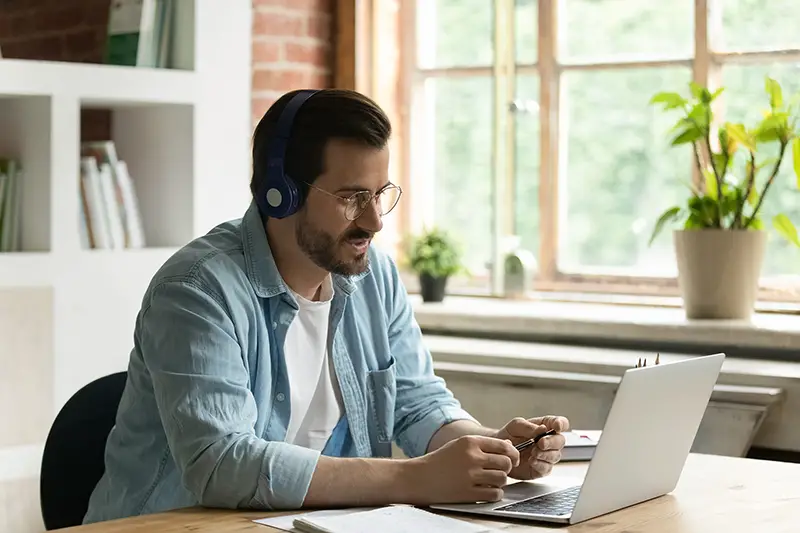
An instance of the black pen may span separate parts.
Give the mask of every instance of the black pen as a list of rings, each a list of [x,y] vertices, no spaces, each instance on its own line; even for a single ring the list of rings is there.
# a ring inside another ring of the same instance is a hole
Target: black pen
[[[518,444],[514,446],[518,451],[522,451],[527,448],[534,445],[541,439],[547,436],[553,435],[557,433],[555,430],[550,430],[531,439],[529,439]]]

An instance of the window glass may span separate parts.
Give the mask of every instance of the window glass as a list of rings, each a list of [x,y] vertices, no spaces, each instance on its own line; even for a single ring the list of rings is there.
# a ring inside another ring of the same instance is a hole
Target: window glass
[[[609,61],[626,57],[652,58],[657,57],[691,57],[694,49],[694,0],[561,0],[558,6],[559,36],[559,57],[565,62]]]
[[[419,68],[442,68],[458,66],[492,66],[494,45],[493,38],[493,2],[489,0],[418,0],[416,6],[417,30],[417,59]]]
[[[649,247],[648,242],[652,228],[660,212],[685,200],[688,190],[685,185],[691,181],[691,152],[689,147],[670,147],[668,131],[678,118],[648,104],[653,94],[660,91],[685,87],[692,75],[687,68],[649,68],[570,72],[564,75],[560,118],[562,170],[560,174],[559,197],[562,207],[558,256],[559,268],[564,271],[613,270],[626,269],[628,274],[647,275],[673,275],[676,271],[671,233],[667,230]]]

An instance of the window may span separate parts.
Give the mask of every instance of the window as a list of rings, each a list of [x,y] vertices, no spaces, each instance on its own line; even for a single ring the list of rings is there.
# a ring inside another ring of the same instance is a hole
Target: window
[[[404,61],[399,80],[406,88],[397,106],[406,111],[403,180],[409,233],[435,224],[453,233],[465,246],[470,290],[500,291],[498,276],[491,276],[511,235],[538,258],[535,286],[540,290],[677,295],[676,265],[670,232],[665,232],[649,247],[647,242],[657,214],[670,205],[683,202],[694,172],[692,150],[669,147],[667,133],[675,118],[648,104],[652,95],[663,90],[683,90],[690,80],[727,89],[719,101],[718,120],[744,120],[764,97],[764,75],[775,77],[787,92],[800,90],[800,37],[791,18],[796,0],[487,0],[408,0],[401,2]],[[800,300],[800,253],[781,239],[770,237],[763,273],[764,298]],[[782,211],[795,221],[800,220],[800,197],[789,161],[784,163],[763,215]]]
[[[491,256],[494,241],[492,196],[494,188],[493,148],[494,144],[494,85],[493,66],[495,59],[493,2],[484,0],[430,0],[417,3],[415,12],[416,38],[415,70],[412,83],[411,154],[408,183],[412,231],[435,224],[451,232],[464,241],[463,235],[470,235],[465,257],[469,270],[483,278]]]

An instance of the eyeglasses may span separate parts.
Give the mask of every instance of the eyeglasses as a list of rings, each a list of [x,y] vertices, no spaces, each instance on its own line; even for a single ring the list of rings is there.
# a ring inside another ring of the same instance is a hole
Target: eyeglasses
[[[344,197],[331,193],[312,184],[306,183],[309,187],[337,199],[345,204],[345,216],[349,221],[353,221],[359,218],[371,203],[377,205],[379,216],[383,216],[392,211],[399,201],[402,194],[402,189],[398,186],[390,183],[375,193],[374,194],[369,191],[359,191],[349,196]]]

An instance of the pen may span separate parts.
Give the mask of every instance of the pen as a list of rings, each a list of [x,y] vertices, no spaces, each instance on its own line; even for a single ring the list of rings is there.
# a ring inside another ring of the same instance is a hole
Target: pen
[[[550,430],[537,436],[531,439],[529,439],[518,444],[514,446],[519,452],[535,444],[542,438],[548,436],[558,433],[554,430]]]

